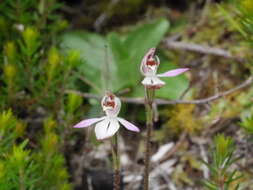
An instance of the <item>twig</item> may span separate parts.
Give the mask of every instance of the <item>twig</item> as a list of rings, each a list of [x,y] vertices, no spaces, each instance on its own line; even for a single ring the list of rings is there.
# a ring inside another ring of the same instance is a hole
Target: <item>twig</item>
[[[183,104],[205,104],[216,100],[220,98],[231,94],[248,86],[252,83],[253,83],[253,77],[251,76],[245,81],[239,85],[233,88],[223,92],[221,92],[213,96],[207,98],[195,100],[176,100],[158,99],[154,99],[154,102],[158,105],[164,105]],[[75,90],[66,90],[65,93],[73,93],[78,94],[83,97],[88,98],[100,100],[102,97],[98,95],[87,93],[80,92]],[[143,98],[134,98],[120,97],[121,101],[124,102],[132,104],[145,104],[145,99]]]
[[[204,162],[208,163],[208,158],[204,147],[203,144],[199,144],[200,151],[200,155],[203,161],[206,161]],[[209,168],[204,164],[203,163],[201,167],[203,171],[203,175],[205,179],[209,179]]]
[[[173,41],[168,38],[163,41],[166,47],[170,49],[176,49],[190,51],[199,53],[203,54],[207,54],[216,56],[220,56],[229,59],[233,59],[242,63],[243,59],[239,57],[233,56],[230,52],[220,48],[206,46],[193,43],[181,42],[177,41]]]

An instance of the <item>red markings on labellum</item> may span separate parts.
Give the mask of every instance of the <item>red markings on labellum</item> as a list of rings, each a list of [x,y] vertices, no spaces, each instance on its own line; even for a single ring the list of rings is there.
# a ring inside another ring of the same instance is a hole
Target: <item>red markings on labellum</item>
[[[115,107],[115,103],[114,99],[115,97],[112,93],[108,93],[106,99],[105,97],[105,101],[103,103],[104,106],[109,107],[113,107],[114,108]]]
[[[113,101],[105,101],[103,105],[109,107],[113,107],[114,109],[115,105],[115,102]]]

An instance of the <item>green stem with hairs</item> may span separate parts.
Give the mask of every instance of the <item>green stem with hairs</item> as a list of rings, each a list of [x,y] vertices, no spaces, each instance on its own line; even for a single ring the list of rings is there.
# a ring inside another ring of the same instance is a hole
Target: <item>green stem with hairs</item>
[[[149,179],[150,161],[150,147],[151,141],[150,143],[151,138],[151,134],[153,126],[153,110],[152,106],[154,97],[154,92],[156,92],[152,89],[145,88],[145,100],[146,118],[146,124],[147,128],[146,139],[146,147],[144,163],[145,164],[144,175],[143,180],[144,178],[144,190],[148,190],[149,188]]]
[[[113,188],[115,190],[120,190],[120,162],[118,150],[118,139],[117,135],[117,134],[113,136],[115,137],[112,137],[111,145],[113,161],[114,171]]]

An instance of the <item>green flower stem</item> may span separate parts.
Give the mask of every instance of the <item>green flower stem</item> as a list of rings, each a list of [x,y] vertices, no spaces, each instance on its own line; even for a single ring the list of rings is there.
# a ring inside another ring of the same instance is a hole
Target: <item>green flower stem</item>
[[[144,190],[148,190],[149,188],[149,179],[150,161],[150,144],[151,134],[153,126],[153,111],[152,107],[154,96],[154,92],[156,92],[152,89],[147,89],[146,87],[145,92],[145,100],[146,118],[146,124],[147,128],[146,139],[146,145],[145,158],[144,162],[145,164],[144,175],[143,180],[144,178]]]
[[[112,139],[111,143],[112,153],[113,160],[114,172],[114,178],[113,182],[114,180],[113,186],[115,187],[112,189],[116,190],[120,190],[120,161],[118,151],[118,138],[116,133]]]

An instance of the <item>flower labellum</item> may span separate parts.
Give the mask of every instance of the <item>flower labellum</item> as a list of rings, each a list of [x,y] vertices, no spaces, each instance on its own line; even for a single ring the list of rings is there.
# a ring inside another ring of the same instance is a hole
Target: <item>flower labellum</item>
[[[96,123],[95,128],[95,133],[98,140],[101,140],[106,139],[111,137],[119,130],[120,124],[120,123],[127,129],[131,131],[138,132],[140,131],[139,128],[134,125],[123,118],[117,117],[120,111],[121,106],[121,102],[120,99],[113,94],[112,93],[108,93],[102,98],[101,105],[102,106],[104,113],[105,111],[106,116],[99,118],[94,118],[83,120],[75,125],[74,128],[81,128],[90,126]]]
[[[142,82],[142,84],[146,87],[150,89],[159,89],[166,84],[165,83],[165,82],[159,79],[159,77],[173,77],[178,75],[190,69],[186,68],[182,68],[171,70],[161,74],[156,74],[160,63],[159,57],[155,55],[154,56],[156,48],[151,48],[146,54],[143,58],[141,63],[140,70],[140,71],[145,77]]]

